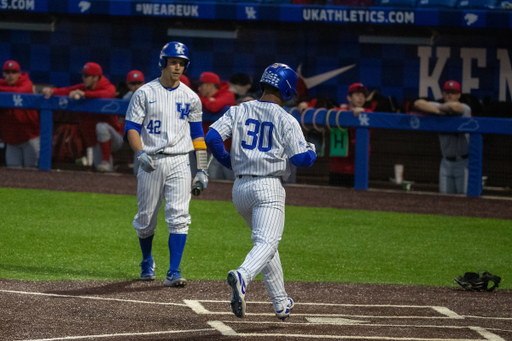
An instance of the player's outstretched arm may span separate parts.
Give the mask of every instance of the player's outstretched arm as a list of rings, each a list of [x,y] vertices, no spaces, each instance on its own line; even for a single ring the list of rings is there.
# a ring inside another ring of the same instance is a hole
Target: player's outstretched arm
[[[226,150],[224,146],[222,137],[214,128],[210,128],[206,136],[206,143],[212,154],[223,166],[229,169],[232,169],[230,154]]]
[[[306,147],[307,151],[303,153],[297,154],[290,158],[290,160],[296,167],[301,168],[306,168],[311,167],[316,159],[317,158],[315,145],[313,143],[307,142],[307,143]]]

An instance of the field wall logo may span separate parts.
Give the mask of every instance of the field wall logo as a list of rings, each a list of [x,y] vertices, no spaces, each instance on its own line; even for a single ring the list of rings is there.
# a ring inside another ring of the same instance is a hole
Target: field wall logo
[[[475,23],[478,19],[478,15],[469,13],[464,16],[464,20],[466,21],[467,26],[470,26]]]
[[[465,131],[474,132],[478,130],[479,128],[479,124],[477,120],[471,119],[470,120],[460,125],[458,128],[459,131]]]
[[[367,114],[363,113],[362,112],[359,116],[358,114],[358,118],[361,126],[369,126],[369,118]]]
[[[245,8],[245,12],[247,16],[247,19],[257,19],[256,14],[256,10],[251,6],[246,6]]]
[[[102,107],[101,112],[107,113],[108,112],[113,113],[117,113],[120,109],[120,105],[115,101],[113,101],[107,104]]]
[[[414,116],[413,115],[410,119],[410,124],[411,128],[416,129],[418,129],[420,126],[420,121],[418,117]]]
[[[15,108],[16,107],[22,107],[23,105],[23,100],[21,96],[19,95],[13,95],[13,100]]]
[[[89,10],[91,6],[91,3],[88,1],[80,1],[78,5],[80,8],[80,12],[83,13]]]
[[[68,98],[64,97],[60,97],[58,103],[59,107],[62,109],[66,109],[68,106],[68,102],[69,104]]]

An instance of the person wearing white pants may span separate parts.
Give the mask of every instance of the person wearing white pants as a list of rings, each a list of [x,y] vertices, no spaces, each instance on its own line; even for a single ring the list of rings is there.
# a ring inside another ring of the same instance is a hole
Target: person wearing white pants
[[[252,231],[253,247],[237,270],[228,271],[227,281],[233,292],[231,307],[236,317],[243,318],[246,313],[246,304],[245,297],[247,286],[261,272],[277,318],[284,320],[289,316],[294,303],[285,290],[283,273],[278,248],[284,228],[285,216],[285,192],[282,180],[290,175],[290,162],[299,167],[310,167],[316,159],[314,145],[306,142],[298,121],[281,108],[281,104],[295,95],[298,76],[288,65],[276,63],[266,69],[260,81],[263,91],[262,99],[243,103],[238,106],[232,107],[217,121],[211,125],[206,137],[206,143],[215,158],[225,167],[234,171],[235,179],[232,193],[235,207]],[[222,142],[232,136],[231,154],[227,152]]]

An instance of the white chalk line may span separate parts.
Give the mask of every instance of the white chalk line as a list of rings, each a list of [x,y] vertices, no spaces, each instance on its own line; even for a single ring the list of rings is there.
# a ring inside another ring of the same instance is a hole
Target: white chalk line
[[[112,301],[125,302],[145,304],[163,305],[182,306],[187,306],[186,304],[180,303],[153,302],[147,301],[134,300],[122,299],[110,298],[90,296],[65,295],[59,294],[54,294],[35,292],[28,292],[20,291],[6,290],[0,289],[0,292],[19,294],[26,295],[48,296],[49,297],[73,298],[88,299],[97,300]]]
[[[223,335],[228,336],[251,337],[290,337],[314,339],[350,339],[385,340],[403,341],[407,340],[416,341],[481,341],[484,339],[476,339],[432,338],[402,337],[367,336],[329,335],[296,334],[261,333],[238,333],[233,329],[221,321],[209,321],[208,324],[219,331]],[[473,330],[485,338],[485,340],[492,341],[505,341],[504,339],[497,335],[490,332],[486,329],[479,327],[465,327]],[[231,321],[225,321],[226,323],[230,323]],[[362,326],[368,326],[366,324]]]
[[[419,308],[432,309],[446,316],[384,316],[362,315],[337,314],[299,313],[293,313],[293,316],[329,317],[345,317],[368,318],[380,318],[391,319],[395,318],[400,319],[456,319],[473,318],[495,320],[512,320],[512,318],[502,317],[470,316],[460,315],[445,307],[435,306],[398,305],[381,305],[359,304],[337,304],[302,302],[295,302],[295,306],[319,306],[362,307],[373,307],[380,308],[384,307],[395,308]],[[205,308],[200,302],[213,303],[230,303],[230,300],[184,300],[187,306],[188,306],[198,314],[221,315],[229,315],[233,312],[223,312],[211,311]],[[275,316],[275,314],[267,313],[248,313],[245,315],[262,316]],[[271,305],[271,302],[255,301],[248,301],[246,305],[255,304],[262,304]]]
[[[367,323],[366,321],[362,323],[344,324],[339,325],[344,326],[351,325],[349,326],[376,327],[401,327],[424,328],[454,329],[482,328],[477,326],[451,326],[429,325],[414,325],[400,324],[396,325],[392,324],[377,324]],[[277,321],[273,322],[269,321],[237,321],[239,320],[231,321],[228,320],[224,321],[219,322],[234,324],[271,324],[280,326],[287,325],[295,325],[299,326],[303,325],[307,326],[324,325],[337,325],[336,323],[324,322],[287,322]],[[491,328],[485,327],[486,330],[498,331],[512,333],[512,330],[503,329],[497,328]],[[292,312],[292,317],[295,316]]]
[[[106,334],[92,335],[74,336],[40,339],[34,339],[16,340],[19,341],[45,341],[68,340],[86,339],[103,338],[119,337],[134,336],[159,335],[164,334],[187,333],[203,332],[208,331],[216,331],[216,328],[209,328],[205,329],[184,330],[170,331],[151,332],[135,333],[128,333]]]

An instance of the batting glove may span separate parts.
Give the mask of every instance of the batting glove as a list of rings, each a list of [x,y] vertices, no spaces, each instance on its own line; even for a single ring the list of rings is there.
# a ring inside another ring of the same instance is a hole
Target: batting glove
[[[316,149],[315,144],[311,143],[312,142],[307,142],[306,150],[307,148],[307,150],[311,150],[316,153]]]
[[[192,186],[193,186],[198,183],[202,183],[201,184],[204,190],[205,189],[207,188],[208,180],[208,176],[206,172],[206,170],[200,169],[197,172],[192,184]]]
[[[156,169],[153,162],[152,158],[148,155],[142,150],[136,154],[137,160],[138,160],[141,167],[145,172],[150,173]]]

